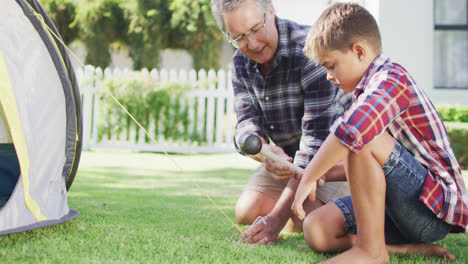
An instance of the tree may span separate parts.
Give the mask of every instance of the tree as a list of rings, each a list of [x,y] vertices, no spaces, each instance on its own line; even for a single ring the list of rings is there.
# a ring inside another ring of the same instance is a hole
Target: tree
[[[125,10],[121,7],[124,0],[84,0],[77,8],[78,12],[74,24],[80,26],[80,38],[85,44],[87,52],[85,63],[103,67],[108,66],[111,60],[110,48],[110,44],[117,42],[125,44],[128,30],[128,21]]]
[[[168,23],[171,17],[171,13],[168,8],[169,1],[165,0],[134,0],[134,3],[130,6],[129,11],[130,28],[128,34],[128,42],[130,50],[129,54],[132,58],[134,62],[134,67],[137,69],[145,67],[148,68],[152,68],[157,67],[160,61],[160,51],[166,46],[164,42],[165,38],[164,36],[170,33],[171,29]]]
[[[68,44],[77,38],[85,43],[87,54],[85,63],[97,66],[105,67],[110,64],[110,45],[116,43],[129,47],[129,55],[133,60],[135,69],[158,67],[160,60],[160,52],[166,48],[185,49],[192,55],[195,68],[217,68],[221,49],[224,39],[216,24],[211,12],[210,0],[43,0],[44,5],[50,16],[58,26],[60,32]]]
[[[220,56],[221,46],[224,42],[224,38],[215,21],[212,15],[210,1],[206,0],[193,1],[191,0],[173,0],[170,9],[173,13],[171,20],[172,33],[174,34],[173,39],[179,39],[179,41],[169,41],[169,43],[176,43],[180,45],[175,48],[182,48],[187,50],[191,53],[194,63],[194,68],[219,68],[218,61]]]
[[[41,2],[44,8],[47,10],[49,15],[60,33],[63,40],[65,44],[69,44],[78,37],[79,30],[80,30],[78,26],[73,26],[72,24],[75,19],[76,15],[76,6],[72,0],[42,0]]]

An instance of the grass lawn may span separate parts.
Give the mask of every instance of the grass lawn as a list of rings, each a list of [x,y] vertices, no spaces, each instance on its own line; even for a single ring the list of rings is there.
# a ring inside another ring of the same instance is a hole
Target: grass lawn
[[[198,184],[227,214],[230,218],[234,220],[234,208],[237,197],[256,166],[255,162],[236,154],[200,155],[173,155],[169,158],[160,154],[100,151],[83,153],[78,174],[68,196],[70,208],[80,211],[78,218],[64,224],[18,234],[14,234],[0,237],[0,263],[7,263],[273,263],[313,263],[327,259],[332,255],[317,254],[308,249],[301,234],[282,234],[282,238],[271,246],[241,244],[227,241],[234,231],[230,222],[215,208],[194,183]],[[461,234],[452,234],[440,242],[458,257],[457,263],[468,263],[468,236]],[[438,260],[416,256],[391,256],[391,263],[407,263],[438,262]],[[179,171],[171,159],[183,166],[183,171]],[[468,171],[464,171],[465,178],[468,178]]]

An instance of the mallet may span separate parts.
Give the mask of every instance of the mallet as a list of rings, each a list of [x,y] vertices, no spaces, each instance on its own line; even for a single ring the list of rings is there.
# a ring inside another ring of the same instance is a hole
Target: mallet
[[[255,155],[260,153],[267,158],[273,161],[279,162],[290,167],[295,170],[297,174],[302,174],[304,170],[301,168],[290,162],[286,159],[272,152],[268,148],[264,148],[261,139],[257,135],[251,134],[244,138],[245,139],[240,138],[239,146],[242,152],[249,155]],[[318,185],[318,187],[324,186],[325,182],[320,178]]]

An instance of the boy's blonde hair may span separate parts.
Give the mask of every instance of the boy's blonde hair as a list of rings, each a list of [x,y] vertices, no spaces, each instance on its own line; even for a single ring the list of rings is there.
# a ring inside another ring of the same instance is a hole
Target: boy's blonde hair
[[[307,57],[312,60],[319,60],[325,51],[336,50],[345,51],[351,48],[358,41],[365,41],[377,54],[381,54],[381,39],[378,26],[373,16],[364,8],[358,4],[350,3],[337,3],[326,9],[315,23],[309,32],[305,43],[304,52]]]

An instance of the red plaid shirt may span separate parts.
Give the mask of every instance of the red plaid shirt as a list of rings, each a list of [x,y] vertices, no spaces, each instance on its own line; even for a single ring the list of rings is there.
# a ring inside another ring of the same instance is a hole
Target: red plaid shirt
[[[402,66],[391,62],[389,58],[381,54],[372,63],[353,92],[356,100],[344,116],[337,119],[331,128],[331,132],[346,146],[352,151],[358,153],[364,145],[387,129],[391,135],[410,151],[419,162],[427,168],[429,172],[420,195],[419,200],[423,203],[441,219],[454,226],[453,232],[468,232],[468,199],[460,168],[454,154],[444,125],[438,113],[426,95],[410,75]]]

